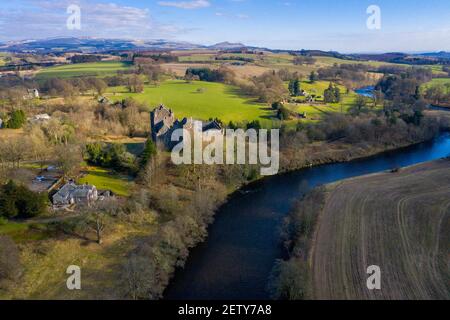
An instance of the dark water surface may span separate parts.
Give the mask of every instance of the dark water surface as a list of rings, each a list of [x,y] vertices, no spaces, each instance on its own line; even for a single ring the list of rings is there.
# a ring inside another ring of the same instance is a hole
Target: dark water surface
[[[283,256],[278,230],[283,217],[287,215],[294,201],[314,187],[346,178],[383,171],[450,156],[450,134],[444,134],[433,141],[366,159],[346,163],[325,165],[282,175],[271,177],[255,183],[234,194],[216,215],[216,220],[209,230],[209,236],[206,242],[193,249],[184,269],[178,271],[166,292],[165,299],[204,299],[208,300],[221,299],[245,300],[250,299],[268,299],[267,280],[275,261]]]
[[[433,105],[429,105],[429,109],[439,111],[443,111],[450,112],[450,108],[449,107],[445,107]]]

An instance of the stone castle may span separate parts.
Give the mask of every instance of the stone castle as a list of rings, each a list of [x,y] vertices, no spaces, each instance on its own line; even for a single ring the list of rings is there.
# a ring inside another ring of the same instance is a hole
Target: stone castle
[[[159,146],[169,149],[173,147],[174,145],[171,138],[173,132],[178,129],[184,129],[190,131],[192,131],[196,122],[201,122],[202,133],[222,131],[223,132],[222,126],[215,120],[207,122],[204,122],[190,118],[185,118],[181,120],[176,119],[175,115],[171,109],[167,109],[164,105],[161,105],[153,110],[150,115],[151,131],[152,140]]]

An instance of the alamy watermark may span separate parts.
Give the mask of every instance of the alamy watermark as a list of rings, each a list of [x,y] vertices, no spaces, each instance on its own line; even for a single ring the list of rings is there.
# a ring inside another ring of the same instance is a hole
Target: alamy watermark
[[[372,265],[367,268],[367,272],[370,276],[368,278],[366,282],[367,288],[370,290],[381,290],[381,269],[380,267],[376,265]]]
[[[260,174],[264,176],[274,175],[278,173],[279,169],[279,129],[274,129],[270,130],[264,129],[247,129],[249,130],[237,129],[214,130],[203,132],[201,122],[196,121],[193,126],[193,130],[179,129],[174,130],[171,137],[172,142],[177,143],[172,150],[171,158],[173,163],[177,165],[186,164],[208,164],[206,165],[222,164],[233,165],[238,164],[261,165]]]
[[[67,10],[67,14],[69,14],[69,17],[67,18],[66,25],[68,30],[81,30],[81,7],[75,4],[72,4],[68,6]]]
[[[371,5],[367,8],[366,12],[370,15],[367,20],[366,24],[368,29],[371,30],[380,30],[381,28],[381,8],[377,5]]]
[[[80,266],[72,265],[67,268],[66,273],[70,275],[67,279],[66,283],[67,289],[72,291],[75,290],[81,290],[81,270]]]

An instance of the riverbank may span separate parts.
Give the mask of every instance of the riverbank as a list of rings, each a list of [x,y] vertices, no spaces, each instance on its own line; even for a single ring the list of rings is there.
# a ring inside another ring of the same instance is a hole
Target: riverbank
[[[426,114],[427,118],[436,122],[437,126],[430,125],[430,129],[415,133],[409,137],[397,137],[393,136],[388,142],[384,139],[380,139],[381,142],[346,143],[340,139],[333,141],[326,141],[303,145],[299,148],[291,147],[281,151],[280,159],[281,173],[286,173],[326,164],[341,163],[369,158],[384,153],[410,147],[433,139],[441,132],[450,131],[450,112],[440,111],[428,111]]]
[[[279,262],[276,277],[273,283],[278,298],[293,299],[299,298],[318,299],[448,299],[450,295],[450,287],[445,280],[449,277],[446,255],[450,242],[448,226],[450,211],[450,191],[448,187],[450,180],[450,159],[444,159],[403,168],[399,171],[378,173],[342,180],[315,190],[298,203],[289,215],[285,242],[291,255],[288,261]],[[382,277],[382,291],[372,291],[367,289],[366,282],[368,275],[364,272],[371,264],[381,267]],[[310,227],[304,229],[305,223]],[[287,283],[286,278],[293,280]]]
[[[329,143],[317,143],[301,151],[311,152],[308,158],[302,157],[301,162],[290,161],[290,166],[284,166],[280,175],[252,182],[244,189],[249,192],[233,193],[236,189],[228,190],[234,197],[228,197],[227,201],[218,211],[215,223],[208,228],[209,241],[198,243],[191,251],[185,269],[178,269],[175,276],[164,296],[168,299],[241,299],[256,298],[267,299],[266,288],[267,278],[275,260],[280,258],[279,235],[275,230],[284,216],[291,208],[291,203],[289,195],[298,196],[298,191],[295,186],[296,182],[286,184],[294,189],[284,190],[279,193],[275,190],[286,187],[279,183],[272,184],[277,180],[291,179],[295,180],[297,175],[303,174],[299,169],[307,169],[306,174],[314,168],[311,172],[321,169],[316,166],[332,163],[347,163],[352,160],[363,159],[394,150],[414,145],[426,140],[432,140],[433,135],[425,139],[388,145],[353,146],[336,141]],[[263,272],[250,271],[253,267],[243,267],[243,263],[250,259],[254,265],[259,261],[257,268],[262,268]],[[270,185],[270,196],[263,191],[266,185]],[[245,243],[251,243],[252,250],[246,248]],[[254,290],[237,289],[243,286]],[[217,270],[221,270],[222,277],[218,277]],[[369,166],[361,171],[371,170]],[[238,274],[240,284],[236,284]],[[292,160],[295,154],[290,154]],[[241,198],[247,199],[242,203]],[[356,175],[359,170],[354,170]],[[291,174],[281,174],[291,172]]]

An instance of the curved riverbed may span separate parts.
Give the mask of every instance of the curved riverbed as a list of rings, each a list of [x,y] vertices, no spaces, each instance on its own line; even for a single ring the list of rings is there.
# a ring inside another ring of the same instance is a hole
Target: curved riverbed
[[[450,134],[444,134],[433,141],[400,150],[387,153],[366,159],[345,163],[325,165],[268,178],[257,182],[234,194],[225,205],[221,207],[216,216],[216,220],[209,230],[209,236],[206,242],[193,249],[184,269],[178,270],[165,295],[166,299],[230,299],[234,300],[261,299],[270,299],[266,290],[268,277],[275,261],[283,256],[283,251],[280,245],[279,228],[282,219],[289,211],[294,201],[316,186],[347,178],[411,165],[450,156]]]

